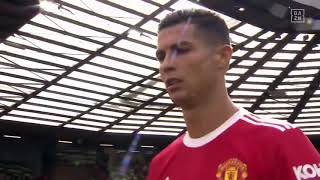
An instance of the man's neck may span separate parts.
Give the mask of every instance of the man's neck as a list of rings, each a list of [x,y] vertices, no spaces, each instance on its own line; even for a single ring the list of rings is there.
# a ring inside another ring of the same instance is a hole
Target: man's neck
[[[227,96],[223,98],[218,98],[221,100],[209,101],[207,102],[209,103],[204,103],[193,107],[193,108],[184,109],[183,111],[184,117],[190,137],[194,138],[198,138],[203,136],[218,128],[220,126],[232,116],[238,109],[232,102],[228,96]]]

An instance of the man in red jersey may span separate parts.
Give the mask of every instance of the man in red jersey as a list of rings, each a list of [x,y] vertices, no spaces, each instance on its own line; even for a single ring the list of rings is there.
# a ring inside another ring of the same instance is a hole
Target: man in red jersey
[[[300,130],[283,121],[271,120],[259,117],[241,108],[236,107],[228,95],[224,76],[229,67],[229,63],[232,53],[232,47],[230,46],[229,31],[224,20],[212,12],[204,10],[180,10],[165,17],[159,25],[157,57],[160,63],[160,71],[161,77],[173,102],[182,109],[187,128],[187,132],[179,137],[152,160],[149,171],[148,180],[272,180],[291,180],[320,179],[320,156],[308,139]]]

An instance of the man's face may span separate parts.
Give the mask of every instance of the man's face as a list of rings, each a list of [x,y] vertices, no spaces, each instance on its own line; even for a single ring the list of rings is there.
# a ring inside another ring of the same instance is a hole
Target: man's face
[[[159,69],[162,81],[165,83],[167,90],[171,98],[178,106],[182,106],[186,103],[192,104],[194,103],[189,101],[196,101],[204,98],[208,98],[209,94],[214,92],[217,85],[217,77],[225,75],[224,74],[217,63],[219,58],[217,48],[212,45],[210,47],[204,40],[199,37],[199,33],[196,33],[195,25],[184,23],[182,23],[177,25],[165,28],[160,31],[158,35],[158,47],[156,55],[160,63],[160,67]]]

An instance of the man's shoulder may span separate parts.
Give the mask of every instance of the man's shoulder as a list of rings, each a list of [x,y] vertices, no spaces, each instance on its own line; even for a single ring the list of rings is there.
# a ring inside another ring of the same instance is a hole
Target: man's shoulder
[[[293,130],[297,128],[292,124],[288,122],[285,120],[280,120],[264,116],[259,116],[252,113],[246,113],[241,119],[242,122],[245,122],[247,128],[252,130],[255,131],[263,133],[268,132],[280,135],[283,134],[289,130]]]
[[[278,144],[282,141],[286,141],[286,139],[298,136],[301,136],[302,132],[292,124],[284,120],[280,120],[271,118],[270,117],[260,116],[250,113],[246,113],[240,118],[239,122],[236,127],[236,131],[230,131],[236,133],[234,136],[238,137],[241,140],[245,139],[246,142],[257,141],[264,142],[270,144]]]
[[[184,135],[184,134],[182,135],[177,138],[165,148],[153,158],[154,163],[155,162],[159,161],[163,161],[170,158],[174,156],[175,152],[176,154],[179,148],[180,149],[183,145],[183,140],[182,140]]]

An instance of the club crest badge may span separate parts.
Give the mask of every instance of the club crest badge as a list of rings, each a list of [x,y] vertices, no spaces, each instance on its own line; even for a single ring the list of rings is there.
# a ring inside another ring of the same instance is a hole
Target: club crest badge
[[[233,158],[226,161],[218,166],[218,169],[216,174],[217,180],[246,180],[248,176],[247,167],[247,165],[241,161],[235,158]]]

